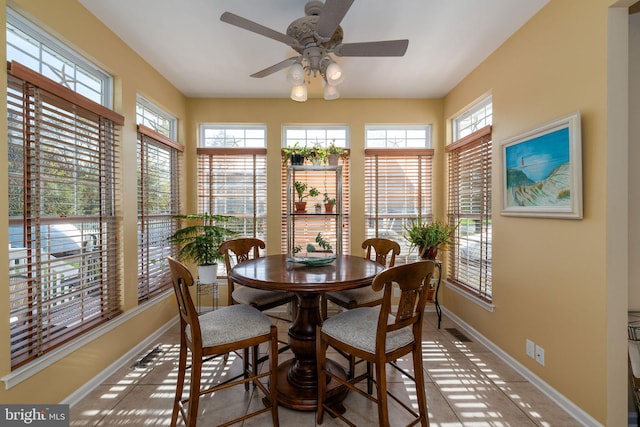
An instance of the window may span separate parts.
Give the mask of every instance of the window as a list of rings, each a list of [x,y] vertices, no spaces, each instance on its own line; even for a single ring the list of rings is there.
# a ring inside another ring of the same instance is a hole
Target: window
[[[450,224],[458,224],[455,237],[456,243],[450,252],[448,268],[448,280],[482,299],[489,301],[492,297],[491,272],[492,263],[491,254],[491,183],[492,147],[491,126],[487,125],[458,139],[447,147],[449,175],[449,191],[448,220]],[[467,126],[457,125],[458,129],[474,129],[479,125],[468,122],[472,116],[478,123],[491,123],[491,117],[484,114],[491,111],[491,105],[484,101],[474,108],[453,121],[463,123]],[[468,131],[464,130],[458,136]]]
[[[266,207],[267,203],[266,160],[266,125],[219,125],[207,124],[201,126],[198,153],[198,213],[209,213],[215,215],[232,215],[238,220],[227,225],[244,237],[255,237],[266,240]],[[222,270],[219,265],[219,275]]]
[[[454,141],[458,140],[484,127],[492,124],[492,97],[487,97],[453,120],[453,129]]]
[[[112,107],[112,77],[86,60],[50,35],[27,20],[11,9],[7,8],[6,38],[7,42],[6,49],[7,61],[15,61],[82,95],[91,100],[107,107]]]
[[[119,198],[116,182],[116,171],[119,165],[116,147],[119,126],[124,123],[123,117],[89,100],[13,61],[8,71],[7,90],[8,124],[9,242],[10,264],[10,341],[12,370],[19,367],[119,314],[119,268],[116,250],[117,238],[116,203]]]
[[[417,260],[417,251],[409,252],[409,244],[403,236],[405,225],[418,218],[430,220],[432,216],[432,160],[434,151],[431,147],[431,127],[426,125],[419,126],[366,126],[365,172],[365,210],[366,234],[368,238],[378,237],[391,239],[399,243],[401,247],[400,256],[396,258],[396,264],[403,264]]]
[[[172,287],[167,255],[176,256],[176,248],[168,243],[167,238],[177,230],[178,222],[173,216],[180,213],[180,204],[179,183],[181,156],[184,146],[140,124],[138,128],[138,143],[137,147],[138,167],[138,298],[140,303]]]
[[[164,111],[143,97],[138,95],[137,97],[136,110],[136,119],[138,125],[142,125],[165,137],[176,140],[177,136],[177,119],[170,114]]]
[[[332,143],[336,146],[348,150],[348,128],[344,126],[284,126],[283,131],[283,147],[292,147],[296,146],[310,148],[316,145],[326,148]],[[349,157],[343,160],[342,179],[342,253],[349,253],[349,242],[350,212]],[[306,199],[310,204],[323,203],[323,196],[325,192],[331,193],[331,188],[335,187],[335,178],[331,181],[325,181],[321,174],[311,174],[305,181],[309,188],[314,187],[319,190],[320,195],[314,199]],[[281,187],[282,215],[281,219],[282,241],[281,247],[282,253],[287,253],[286,200],[287,193],[286,182],[286,164],[282,163],[281,172]],[[304,219],[298,219],[295,226],[300,229],[307,229],[309,243],[314,243],[316,234],[313,228],[315,223],[310,222],[304,223]],[[334,242],[329,242],[334,249],[339,246]],[[334,233],[325,233],[327,236]]]

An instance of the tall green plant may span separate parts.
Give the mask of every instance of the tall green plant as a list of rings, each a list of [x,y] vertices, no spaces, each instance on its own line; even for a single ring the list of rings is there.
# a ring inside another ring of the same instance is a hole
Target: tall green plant
[[[452,245],[455,243],[454,238],[454,232],[457,227],[448,225],[436,220],[428,223],[423,223],[419,218],[413,221],[408,225],[404,226],[405,233],[404,237],[411,243],[410,250],[416,248],[420,251],[419,255],[422,257],[429,248],[442,248],[447,245]]]
[[[179,229],[172,235],[168,238],[169,242],[179,245],[180,249],[178,253],[178,258],[182,260],[188,260],[200,266],[211,265],[223,260],[223,255],[218,252],[219,245],[227,239],[239,235],[236,232],[217,223],[227,223],[236,218],[231,216],[217,215],[205,214],[174,215],[174,218],[178,218],[190,222],[197,222]]]

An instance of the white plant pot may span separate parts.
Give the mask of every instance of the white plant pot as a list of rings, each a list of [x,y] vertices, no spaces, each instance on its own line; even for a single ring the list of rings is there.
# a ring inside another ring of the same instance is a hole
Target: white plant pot
[[[212,265],[202,266],[198,266],[198,272],[199,282],[202,284],[212,284],[216,283],[217,275],[217,270],[218,264],[214,264]]]

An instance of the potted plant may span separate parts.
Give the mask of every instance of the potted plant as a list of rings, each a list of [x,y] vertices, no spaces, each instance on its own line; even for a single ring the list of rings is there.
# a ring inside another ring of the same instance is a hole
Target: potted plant
[[[307,194],[305,194],[306,189],[307,191],[308,186],[307,184],[299,181],[294,181],[294,187],[296,192],[298,196],[298,200],[295,204],[295,212],[306,212],[306,201],[303,199],[309,196],[311,197],[315,197],[320,194],[318,190],[314,187],[310,188]]]
[[[223,255],[218,252],[219,245],[229,237],[237,236],[236,232],[220,224],[229,222],[234,216],[203,214],[197,214],[177,215],[173,217],[188,221],[191,224],[177,230],[167,241],[181,246],[178,255],[179,259],[192,262],[198,266],[198,275],[200,282],[206,284],[215,283],[217,274],[217,262],[223,260]]]
[[[303,148],[298,147],[299,142],[296,142],[293,147],[282,147],[283,157],[283,163],[287,163],[287,161],[290,161],[291,165],[302,165],[304,162],[304,155]]]
[[[328,165],[337,165],[340,158],[344,159],[348,157],[348,151],[341,147],[337,147],[333,141],[332,141],[326,149],[327,155]]]
[[[454,245],[453,237],[456,227],[448,225],[436,220],[428,223],[424,223],[419,219],[410,222],[412,224],[404,226],[405,233],[404,236],[410,243],[410,251],[417,247],[420,258],[427,259],[436,259],[438,249],[446,249],[446,245]]]
[[[329,198],[328,193],[324,192],[324,200],[325,212],[328,213],[332,213],[336,204],[336,199],[334,198]]]
[[[327,150],[326,150],[318,144],[314,144],[313,148],[308,149],[306,153],[306,157],[315,165],[319,165],[327,162],[327,157]]]

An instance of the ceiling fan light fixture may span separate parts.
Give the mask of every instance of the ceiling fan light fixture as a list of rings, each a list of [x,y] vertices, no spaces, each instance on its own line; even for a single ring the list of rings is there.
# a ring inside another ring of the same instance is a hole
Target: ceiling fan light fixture
[[[287,73],[287,81],[291,84],[295,86],[299,86],[304,84],[305,80],[305,74],[304,69],[301,63],[294,63],[289,69]]]
[[[292,87],[290,96],[292,100],[299,102],[305,102],[307,99],[307,86],[304,84],[300,85],[297,85]]]
[[[333,100],[338,99],[340,95],[338,90],[336,86],[325,84],[324,89],[324,99],[327,100]]]
[[[340,66],[335,62],[331,62],[327,67],[325,73],[326,80],[328,85],[332,86],[336,86],[343,82],[344,78],[344,75],[342,71]]]

